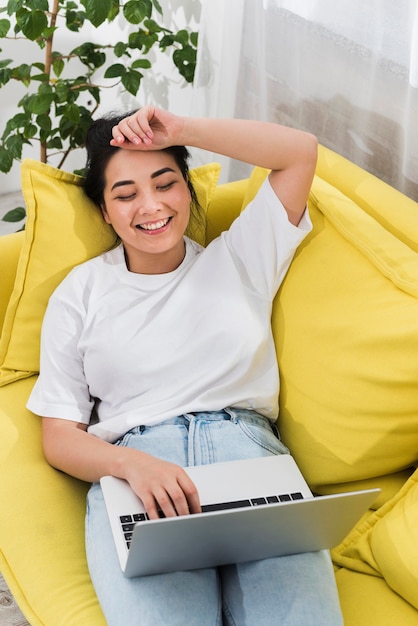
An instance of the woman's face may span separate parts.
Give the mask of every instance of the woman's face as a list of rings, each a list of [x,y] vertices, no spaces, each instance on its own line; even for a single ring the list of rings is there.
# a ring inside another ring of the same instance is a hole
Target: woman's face
[[[185,252],[183,236],[189,220],[191,197],[188,186],[172,155],[162,151],[130,151],[121,149],[112,156],[105,170],[105,181],[103,214],[107,223],[111,224],[123,242],[128,266],[133,273],[156,274],[170,272],[177,268],[183,260]]]

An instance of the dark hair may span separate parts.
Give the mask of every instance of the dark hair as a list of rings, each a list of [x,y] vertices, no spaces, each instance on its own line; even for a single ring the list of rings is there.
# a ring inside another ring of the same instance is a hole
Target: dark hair
[[[90,198],[100,207],[103,205],[104,198],[105,178],[105,171],[108,163],[111,157],[122,148],[109,145],[112,138],[112,128],[118,124],[124,118],[132,114],[132,112],[119,115],[113,114],[101,118],[96,121],[89,127],[86,137],[87,161],[85,172],[84,188],[87,195]],[[189,179],[189,167],[188,163],[190,155],[185,146],[172,146],[161,150],[172,156],[180,170],[184,179],[187,183],[192,199],[192,211],[197,212],[194,217],[200,218],[200,208],[195,190]]]

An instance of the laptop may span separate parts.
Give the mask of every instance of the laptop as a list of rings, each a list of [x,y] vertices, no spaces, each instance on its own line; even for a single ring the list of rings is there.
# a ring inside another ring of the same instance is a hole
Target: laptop
[[[202,513],[154,520],[148,520],[143,504],[126,481],[110,476],[103,477],[100,482],[122,572],[127,578],[184,570],[203,568],[332,548],[340,543],[377,496],[379,488],[333,495],[314,497],[291,455],[285,454],[246,460],[225,462],[184,468],[199,490]]]

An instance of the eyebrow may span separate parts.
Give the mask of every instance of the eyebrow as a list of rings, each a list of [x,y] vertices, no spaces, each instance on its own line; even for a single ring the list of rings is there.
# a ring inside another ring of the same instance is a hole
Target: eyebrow
[[[154,179],[168,172],[174,172],[176,171],[169,167],[165,167],[152,173],[151,175],[151,179]],[[134,180],[122,180],[114,183],[112,187],[111,186],[111,191],[121,186],[130,185],[134,184]]]

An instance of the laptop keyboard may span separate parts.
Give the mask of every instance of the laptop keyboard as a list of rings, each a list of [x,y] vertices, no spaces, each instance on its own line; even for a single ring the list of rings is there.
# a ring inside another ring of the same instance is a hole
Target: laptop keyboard
[[[284,494],[248,499],[204,505],[201,508],[203,513],[210,512],[248,507],[253,507],[276,503],[294,501],[303,499],[303,495],[300,491],[288,494]],[[138,514],[124,515],[120,516],[120,521],[126,544],[129,550],[135,524],[141,522],[149,520],[147,513],[136,513]],[[161,510],[159,511],[160,519],[165,517]]]

